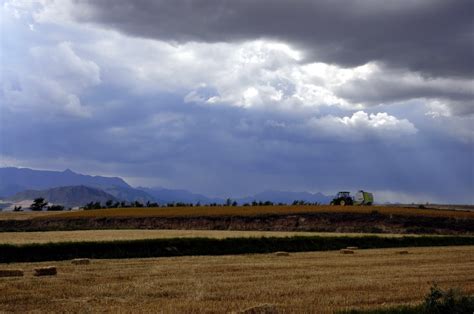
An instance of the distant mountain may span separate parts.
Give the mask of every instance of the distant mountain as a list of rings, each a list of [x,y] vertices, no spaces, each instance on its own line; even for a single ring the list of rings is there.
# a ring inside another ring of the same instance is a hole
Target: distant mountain
[[[129,201],[127,202],[136,201],[145,202],[150,201],[154,201],[153,197],[142,191],[136,189],[127,184],[123,179],[116,177],[93,176],[80,174],[74,172],[69,169],[61,172],[57,171],[50,171],[34,170],[26,168],[20,168],[8,167],[6,168],[0,168],[0,196],[5,198],[13,195],[16,193],[27,190],[44,190],[58,187],[82,185],[100,189],[110,194],[119,200]]]
[[[298,192],[282,191],[275,191],[269,190],[254,195],[238,199],[237,200],[238,203],[250,203],[253,201],[270,201],[274,203],[281,203],[290,204],[297,200],[302,200],[308,202],[314,203],[329,204],[333,197],[325,195],[321,193]]]
[[[80,185],[82,186],[71,186],[59,187],[43,190],[27,190],[16,194],[8,198],[9,201],[18,202],[18,201],[31,200],[41,197],[50,203],[62,205],[66,207],[75,207],[82,206],[90,202],[100,202],[103,204],[109,200],[116,201],[118,200],[112,195],[107,193],[100,189],[90,187]]]
[[[176,189],[167,189],[158,187],[154,188],[138,187],[137,189],[141,190],[154,197],[155,201],[161,204],[171,203],[176,202],[191,203],[195,203],[200,202],[201,204],[220,203],[224,203],[225,199],[208,197],[203,195],[190,192],[186,190]]]
[[[28,189],[47,189],[55,187],[65,186],[82,185],[99,188],[107,188],[114,187],[131,188],[123,179],[116,177],[108,177],[84,175],[76,173],[68,169],[62,172],[56,171],[50,171],[36,170],[25,168],[5,167],[7,168],[0,168],[0,196],[6,197],[18,192]]]

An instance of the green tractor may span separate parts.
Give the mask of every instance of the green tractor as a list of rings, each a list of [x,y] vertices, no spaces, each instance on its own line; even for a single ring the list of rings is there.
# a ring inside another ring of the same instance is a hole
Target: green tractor
[[[330,204],[333,205],[338,205],[342,206],[349,205],[353,205],[353,200],[351,196],[350,197],[350,192],[344,191],[342,191],[337,193],[336,197],[332,200]]]
[[[336,197],[332,200],[330,204],[333,205],[338,205],[342,206],[349,205],[364,205],[369,206],[373,204],[374,203],[374,199],[373,194],[362,190],[360,190],[355,194],[355,198],[351,197],[350,192],[345,191],[339,192],[337,193]]]

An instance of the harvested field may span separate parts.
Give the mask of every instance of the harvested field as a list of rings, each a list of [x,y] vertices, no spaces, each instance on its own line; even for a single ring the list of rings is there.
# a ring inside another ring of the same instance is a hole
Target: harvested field
[[[92,263],[79,268],[68,261],[56,262],[59,275],[52,277],[34,277],[31,272],[34,268],[47,266],[47,263],[5,264],[5,268],[17,269],[21,266],[25,271],[25,277],[11,278],[0,278],[0,308],[4,311],[25,312],[29,311],[98,312],[155,312],[159,309],[166,313],[205,312],[223,313],[242,310],[266,304],[284,312],[294,312],[331,313],[336,310],[390,306],[406,303],[420,302],[433,282],[437,282],[441,288],[458,287],[469,293],[474,293],[474,246],[462,247],[408,248],[409,255],[394,254],[401,249],[358,250],[356,254],[342,255],[338,251],[328,252],[294,253],[284,257],[267,254],[228,256],[205,256],[117,260],[96,260]]]
[[[399,234],[340,233],[308,232],[289,232],[255,231],[201,230],[139,230],[133,229],[131,230],[93,230],[71,231],[56,231],[34,232],[0,232],[0,244],[23,244],[38,243],[61,242],[98,241],[131,240],[166,238],[192,238],[196,237],[213,238],[221,239],[226,238],[259,237],[280,237],[303,236],[344,236],[357,237],[371,235],[371,236],[392,237],[401,237],[407,235]],[[419,235],[409,235],[412,236],[421,236]]]
[[[150,208],[126,208],[76,211],[56,213],[49,215],[39,215],[36,219],[49,218],[75,218],[98,217],[183,217],[218,216],[249,216],[271,214],[321,213],[358,213],[369,214],[374,212],[387,215],[402,215],[415,216],[438,217],[461,218],[470,218],[474,219],[474,211],[470,211],[438,209],[427,209],[409,208],[392,206],[331,206],[325,205],[315,206],[304,205],[300,206],[243,206],[235,207],[219,206],[213,207],[209,206],[191,207],[172,207]]]

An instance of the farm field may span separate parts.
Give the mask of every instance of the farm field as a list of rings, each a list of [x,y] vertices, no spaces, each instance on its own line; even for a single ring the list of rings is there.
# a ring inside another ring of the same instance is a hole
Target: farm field
[[[226,238],[265,237],[319,236],[329,236],[327,237],[342,236],[358,237],[365,236],[396,237],[408,236],[405,234],[385,234],[363,233],[345,233],[323,232],[296,232],[274,231],[243,231],[199,230],[149,230],[131,229],[129,230],[91,230],[69,231],[22,232],[0,232],[0,244],[22,244],[37,243],[60,242],[99,241],[130,240],[167,238],[192,238],[197,237],[222,239]],[[409,236],[422,236],[410,234]]]
[[[295,206],[284,205],[280,206],[247,206],[229,207],[225,206],[175,207],[145,208],[119,208],[95,210],[62,212],[49,214],[47,213],[40,213],[37,218],[77,218],[100,217],[157,217],[208,216],[248,216],[272,214],[313,213],[354,213],[369,214],[375,212],[388,215],[401,215],[416,216],[462,218],[474,218],[474,211],[462,210],[430,209],[409,208],[394,206],[353,206],[305,205]]]
[[[474,293],[474,246],[460,247],[408,248],[409,254],[401,255],[396,253],[402,249],[382,249],[358,250],[352,255],[341,254],[337,251],[327,252],[293,253],[288,256],[277,256],[270,254],[211,256],[108,260],[92,260],[90,265],[72,265],[70,261],[39,263],[25,263],[1,265],[2,269],[23,269],[26,276],[14,278],[0,278],[0,310],[21,312],[31,311],[96,312],[153,312],[160,311],[168,313],[200,312],[226,313],[264,304],[271,304],[283,312],[296,312],[331,313],[337,310],[356,308],[368,308],[420,302],[434,281],[442,288],[457,287],[468,293]],[[33,267],[52,265],[58,266],[58,275],[53,277],[32,277]]]

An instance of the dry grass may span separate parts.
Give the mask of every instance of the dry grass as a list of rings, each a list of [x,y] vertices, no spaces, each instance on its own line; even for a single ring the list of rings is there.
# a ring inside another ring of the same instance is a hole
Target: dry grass
[[[284,312],[328,313],[345,308],[384,306],[421,301],[434,280],[443,288],[458,287],[469,293],[474,293],[474,247],[464,247],[410,248],[410,255],[394,254],[401,249],[358,250],[354,255],[344,255],[337,252],[294,253],[286,257],[279,257],[272,254],[231,256],[155,258],[149,259],[95,260],[89,265],[78,267],[67,261],[57,263],[58,275],[54,277],[32,277],[32,270],[37,267],[45,266],[45,263],[25,263],[20,265],[25,271],[25,277],[0,279],[0,309],[4,311],[25,312],[29,311],[52,312],[145,312],[188,313],[207,312],[222,313],[237,311],[264,304],[275,305]],[[20,264],[9,264],[5,268],[17,269]]]
[[[257,206],[235,207],[218,206],[216,207],[205,206],[197,207],[173,207],[151,208],[126,208],[78,211],[55,213],[50,216],[46,215],[38,215],[38,218],[76,218],[99,217],[179,217],[186,216],[190,217],[201,216],[249,216],[267,214],[317,213],[372,213],[374,210],[381,214],[388,214],[418,216],[443,217],[474,218],[474,211],[408,208],[392,206],[334,206],[323,205],[319,206]]]
[[[168,238],[190,238],[199,237],[224,239],[222,238],[263,237],[280,237],[303,236],[349,236],[353,237],[362,236],[397,237],[407,236],[407,234],[342,233],[300,232],[268,231],[231,231],[209,230],[153,230],[132,229],[128,230],[91,230],[69,231],[22,232],[0,232],[0,244],[24,244],[37,243],[60,242],[95,241],[134,240],[145,239]],[[412,236],[422,236],[420,235],[409,235]]]

